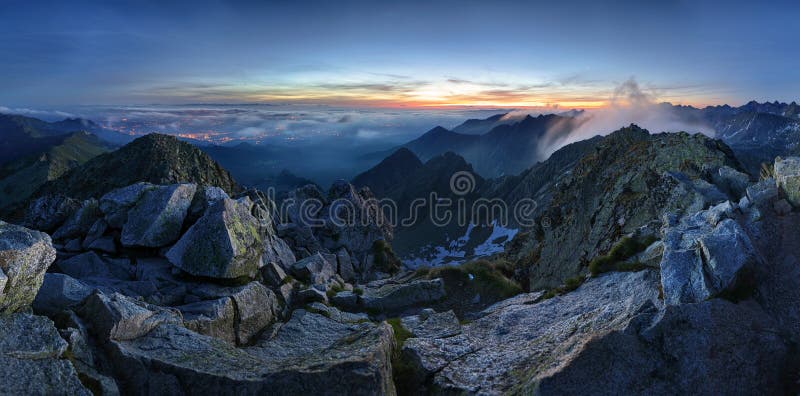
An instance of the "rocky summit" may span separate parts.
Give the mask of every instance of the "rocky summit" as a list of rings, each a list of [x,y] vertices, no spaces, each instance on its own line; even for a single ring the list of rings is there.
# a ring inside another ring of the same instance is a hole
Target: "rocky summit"
[[[368,185],[374,182],[382,194],[442,187],[444,173],[431,170],[423,180],[406,180],[397,163],[414,163],[414,176],[449,158],[461,169],[470,165],[451,153],[423,164],[402,150],[372,171],[357,177],[361,187],[340,180],[326,190],[310,184],[289,192],[280,206],[259,189],[238,190],[233,184],[209,185],[210,178],[142,180],[74,195],[44,195],[30,202],[23,226],[0,221],[0,357],[3,394],[312,394],[333,395],[456,394],[496,395],[505,394],[796,394],[800,389],[800,363],[796,351],[800,336],[800,249],[798,198],[800,157],[779,157],[757,178],[746,173],[733,152],[721,141],[684,133],[653,134],[634,126],[565,147],[547,160],[512,178],[478,180],[473,199],[495,193],[511,201],[533,196],[546,204],[535,211],[536,225],[522,229],[501,253],[456,265],[405,268],[392,249],[395,231]]]

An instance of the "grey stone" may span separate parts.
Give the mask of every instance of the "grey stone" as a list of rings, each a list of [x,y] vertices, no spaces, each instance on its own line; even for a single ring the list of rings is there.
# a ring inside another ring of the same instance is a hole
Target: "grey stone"
[[[313,302],[320,302],[326,304],[328,303],[328,299],[325,292],[313,287],[309,287],[301,290],[296,293],[297,304],[305,304]]]
[[[325,285],[331,280],[336,272],[333,264],[326,259],[319,253],[317,253],[294,263],[291,268],[291,273],[300,280],[307,282],[313,285]]]
[[[128,211],[127,220],[122,228],[121,243],[126,246],[160,247],[168,245],[176,241],[180,235],[181,229],[196,188],[195,184],[178,184],[167,186],[159,186],[145,192],[133,208]]]
[[[78,210],[81,206],[80,202],[71,198],[61,195],[47,195],[34,199],[27,207],[25,213],[24,225],[30,228],[47,232],[52,232],[62,224]]]
[[[750,182],[750,177],[746,174],[738,171],[728,166],[722,166],[717,171],[712,174],[712,180],[721,190],[729,195],[733,199],[737,200],[746,194],[746,190]]]
[[[438,278],[430,280],[416,280],[406,283],[391,283],[375,288],[366,288],[360,298],[361,303],[368,309],[379,309],[385,311],[394,311],[412,307],[422,304],[433,303],[440,300],[446,296],[443,280]]]
[[[102,237],[108,228],[108,224],[105,220],[101,218],[96,221],[90,228],[86,234],[85,238],[83,240],[82,247],[85,249],[89,249],[89,247],[93,242]]]
[[[747,197],[752,205],[762,206],[770,203],[778,198],[778,191],[775,180],[770,178],[759,181],[758,183],[752,185],[747,188]]]
[[[782,194],[793,207],[800,207],[800,157],[793,157],[783,158],[779,157],[775,159],[774,168],[774,172],[777,186]]]
[[[334,295],[331,299],[331,303],[343,309],[350,310],[356,310],[358,307],[358,300],[359,296],[351,291],[340,291]]]
[[[206,210],[217,202],[230,198],[224,190],[215,186],[202,186],[197,189],[188,212],[190,217],[197,218],[201,217]]]
[[[172,309],[167,309],[155,306],[130,298],[118,293],[107,295],[96,291],[87,298],[78,310],[79,315],[92,325],[93,332],[103,341],[112,340],[128,340],[141,337],[163,323],[168,323],[182,325],[182,318],[179,311]]]
[[[258,229],[257,219],[250,213],[252,202],[246,197],[235,201],[228,198],[219,202],[209,209],[183,236],[165,255],[173,265],[193,275],[225,279],[254,276],[261,264],[262,242]]]
[[[645,316],[639,323],[632,321],[627,327],[601,335],[558,360],[556,364],[546,364],[535,369],[533,375],[518,392],[525,394],[696,394],[705,395],[728,394],[780,394],[784,392],[782,374],[788,349],[777,332],[771,319],[757,306],[748,303],[734,304],[724,300],[716,299],[699,303],[668,307],[648,323]]]
[[[493,307],[488,313],[461,327],[461,334],[439,338],[408,338],[402,348],[403,359],[414,368],[422,387],[416,392],[484,394],[531,393],[523,388],[539,377],[545,376],[571,360],[571,355],[581,350],[586,343],[611,332],[625,328],[640,315],[655,313],[660,304],[658,297],[658,274],[650,269],[638,272],[608,273],[588,280],[577,289],[569,293],[531,303],[529,297],[518,299],[514,304]],[[600,366],[610,377],[617,371],[609,369],[609,365]],[[603,388],[596,388],[596,392],[602,392]],[[424,390],[425,383],[431,386]]]
[[[412,333],[413,337],[424,338],[445,338],[455,336],[461,333],[461,326],[458,318],[452,310],[440,313],[429,313],[404,317],[401,320],[402,326]]]
[[[103,216],[95,199],[90,199],[83,202],[80,208],[64,222],[65,223],[53,233],[52,238],[58,240],[63,240],[75,238],[83,238],[89,231],[96,221]]]
[[[241,345],[249,343],[253,337],[257,335],[265,328],[274,322],[281,309],[280,305],[274,292],[258,282],[251,282],[239,291],[233,294],[231,297],[235,305],[237,314],[237,324],[235,329],[236,339],[237,343]]]
[[[342,248],[343,249],[338,250],[336,254],[338,265],[337,271],[342,278],[347,282],[353,282],[356,278],[355,270],[354,270],[350,255],[346,249]]]
[[[671,305],[700,302],[724,292],[736,290],[744,281],[750,281],[750,275],[759,262],[759,257],[745,231],[732,219],[724,219],[715,224],[716,216],[709,214],[712,210],[707,210],[685,217],[677,224],[664,229],[664,251],[660,265],[661,273],[661,281],[665,303]]]
[[[69,360],[62,358],[69,345],[60,336],[52,321],[44,317],[19,313],[8,315],[0,315],[0,349],[0,376],[2,383],[0,393],[24,395],[54,395],[58,394],[71,395],[87,395],[91,394],[81,383],[74,368]]]
[[[283,284],[287,277],[287,275],[280,265],[274,263],[268,263],[262,268],[261,272],[264,279],[271,287],[276,288]]]
[[[104,258],[98,255],[91,251],[57,262],[58,268],[64,273],[76,279],[105,278],[124,280],[132,280],[134,271],[127,259],[118,259]]]
[[[391,372],[390,358],[393,345],[391,329],[388,325],[354,324],[343,324],[319,315],[297,310],[289,322],[280,327],[274,336],[268,336],[256,346],[244,349],[236,348],[220,340],[198,334],[179,326],[161,325],[143,337],[132,340],[111,342],[111,351],[118,375],[123,379],[123,392],[152,393],[226,394],[233,392],[244,394],[343,394],[366,395],[394,394]]]
[[[33,307],[36,313],[52,316],[64,310],[72,309],[77,306],[92,293],[93,288],[85,283],[64,274],[56,273],[46,273],[42,284],[33,302]]]
[[[112,254],[116,254],[118,251],[114,238],[111,236],[105,236],[96,239],[88,245],[88,249],[94,250],[105,253]]]
[[[157,187],[149,183],[141,182],[113,190],[109,192],[99,199],[99,204],[100,210],[104,213],[104,217],[110,227],[121,229],[127,221],[128,215],[128,211],[135,206],[145,193]]]
[[[183,315],[185,327],[200,334],[217,338],[233,344],[236,342],[236,336],[234,331],[235,325],[235,309],[232,298],[227,297],[224,297],[213,300],[208,300],[192,303],[177,307]]]
[[[52,245],[51,239],[47,234],[0,221],[0,283],[4,283],[4,287],[0,291],[0,314],[19,311],[29,306],[34,299],[43,281],[44,274],[56,257],[56,252]]]

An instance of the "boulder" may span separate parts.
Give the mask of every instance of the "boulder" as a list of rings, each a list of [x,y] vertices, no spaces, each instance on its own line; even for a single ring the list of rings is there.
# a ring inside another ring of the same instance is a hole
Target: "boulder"
[[[262,268],[261,273],[263,277],[267,284],[274,288],[277,288],[284,283],[288,276],[285,272],[282,267],[275,263],[268,263]]]
[[[184,326],[189,329],[198,333],[223,340],[232,344],[236,342],[236,336],[234,332],[235,324],[235,309],[232,298],[223,297],[213,300],[208,300],[191,303],[177,307],[182,313],[184,320]]]
[[[350,255],[346,249],[342,248],[336,252],[336,256],[338,265],[337,271],[344,281],[351,282],[355,280],[356,276],[355,272]]]
[[[47,234],[0,221],[0,282],[3,286],[0,290],[0,314],[19,311],[29,306],[34,299],[43,281],[44,274],[56,257],[56,252],[52,245],[51,239]]]
[[[82,384],[72,364],[64,356],[68,346],[67,342],[61,338],[52,321],[45,317],[19,313],[7,315],[0,315],[0,353],[0,378],[3,378],[0,393],[12,395],[53,395],[57,394],[80,395],[92,395]]]
[[[81,206],[81,202],[62,195],[45,195],[30,202],[25,212],[24,225],[30,228],[47,232],[52,232],[62,224],[78,210]]]
[[[775,181],[782,195],[786,198],[789,203],[795,207],[800,207],[800,157],[793,157],[783,158],[779,157],[775,159],[774,168]]]
[[[161,325],[146,335],[137,339],[111,342],[111,353],[117,375],[122,379],[123,392],[187,394],[226,394],[233,391],[243,394],[338,394],[371,395],[394,394],[390,360],[393,343],[392,329],[386,324],[377,326],[369,323],[349,324],[341,323],[322,315],[296,309],[290,321],[283,325],[273,334],[266,334],[255,346],[241,349],[212,337],[201,335],[176,325]]]
[[[83,240],[82,247],[85,249],[89,249],[93,242],[102,237],[108,228],[108,224],[103,218],[99,219],[90,227]]]
[[[177,184],[166,186],[158,186],[144,193],[134,207],[128,211],[127,220],[122,228],[121,243],[125,246],[158,247],[169,245],[178,239],[190,204],[197,186],[193,184]]]
[[[103,236],[92,241],[86,248],[108,254],[116,254],[118,251],[116,243],[112,236]]]
[[[132,280],[134,271],[128,260],[124,258],[116,259],[101,257],[94,252],[90,251],[57,262],[57,267],[65,274],[77,279],[90,279],[94,278],[126,280]]]
[[[313,285],[327,285],[336,273],[334,265],[321,254],[316,253],[293,264],[291,268],[291,272],[298,279]]]
[[[127,221],[128,215],[128,211],[135,206],[145,193],[157,187],[149,183],[141,182],[113,190],[102,196],[99,201],[99,206],[104,215],[105,220],[111,227],[121,229]]]
[[[683,218],[664,229],[664,252],[660,263],[661,281],[665,303],[672,305],[699,302],[726,292],[734,292],[751,282],[753,270],[759,265],[760,259],[749,237],[739,224],[733,219],[715,213],[713,208]]]
[[[64,240],[74,238],[83,238],[90,230],[97,220],[102,217],[97,200],[90,199],[83,202],[80,208],[75,212],[53,233],[52,238],[58,240]]]
[[[274,292],[258,282],[251,282],[239,291],[235,293],[231,296],[236,309],[236,318],[237,320],[235,328],[236,342],[240,345],[248,344],[252,338],[259,334],[261,331],[274,322],[281,311],[281,306]]]
[[[747,277],[754,272],[755,267],[759,264],[760,259],[751,242],[749,237],[739,225],[733,219],[726,219],[721,222],[710,232],[699,239],[699,244],[703,257],[704,272],[707,283],[715,295],[725,291],[731,291],[746,281],[743,277]]]
[[[780,394],[785,392],[783,374],[788,350],[771,320],[757,305],[750,303],[734,304],[724,300],[715,299],[700,303],[666,307],[663,313],[654,316],[644,315],[624,328],[600,335],[573,351],[565,351],[556,364],[546,364],[533,370],[534,375],[517,392],[524,394],[696,394],[705,395],[728,394]]]
[[[654,313],[660,304],[658,297],[658,274],[650,269],[638,272],[608,273],[588,280],[573,292],[542,300],[536,297],[531,304],[530,296],[520,296],[515,303],[494,306],[472,322],[461,326],[460,334],[452,335],[451,331],[443,332],[444,337],[419,337],[407,339],[402,348],[402,358],[412,369],[420,385],[415,393],[474,394],[531,394],[531,390],[523,390],[525,386],[540,376],[544,376],[562,365],[588,341],[623,328],[640,315]],[[612,365],[600,366],[610,378],[616,376]],[[602,392],[604,388],[595,388],[593,393]]]
[[[360,299],[361,304],[368,309],[376,309],[384,311],[396,311],[420,305],[433,303],[440,300],[446,296],[443,279],[438,278],[429,280],[425,279],[412,281],[405,283],[388,283],[378,287],[365,289]]]
[[[266,327],[273,323],[281,309],[276,296],[271,290],[257,282],[252,282],[240,288],[230,295],[212,300],[201,301],[177,307],[183,315],[185,326],[194,331],[240,345],[247,344]]]
[[[107,295],[95,290],[83,303],[78,309],[78,314],[90,324],[95,335],[104,341],[113,340],[129,340],[141,337],[161,324],[165,323],[183,325],[181,314],[177,310],[158,307],[130,298],[118,293]]]
[[[260,267],[263,245],[258,229],[258,221],[250,212],[253,203],[247,197],[237,200],[225,199],[212,206],[183,236],[165,255],[173,265],[193,275],[213,278],[230,279],[242,277],[252,277]]]
[[[752,185],[747,188],[747,197],[750,203],[757,206],[763,206],[772,203],[778,196],[778,191],[775,180],[770,178],[759,181],[758,183]]]
[[[33,308],[36,313],[52,316],[62,311],[75,308],[86,298],[92,293],[93,289],[87,284],[67,275],[58,273],[46,273],[42,284],[33,302]]]
[[[430,312],[433,310],[424,310],[418,315],[408,316],[401,319],[402,326],[410,332],[413,337],[424,338],[445,338],[457,335],[461,333],[461,326],[458,318],[452,310],[440,313]]]
[[[224,190],[218,187],[212,186],[202,186],[197,189],[187,214],[191,218],[196,219],[200,218],[206,210],[217,202],[230,198]]]
[[[750,177],[746,173],[740,172],[729,166],[722,166],[715,172],[713,172],[711,178],[715,185],[716,185],[732,199],[737,200],[744,196],[747,188],[750,184]]]

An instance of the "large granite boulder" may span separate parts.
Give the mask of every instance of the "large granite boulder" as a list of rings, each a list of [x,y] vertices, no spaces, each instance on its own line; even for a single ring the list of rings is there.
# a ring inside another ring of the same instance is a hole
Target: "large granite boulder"
[[[29,306],[34,299],[43,281],[44,274],[56,257],[56,252],[52,245],[51,239],[47,234],[0,221],[0,314],[19,311]]]
[[[750,184],[750,177],[745,173],[737,170],[729,166],[722,166],[717,171],[712,173],[711,179],[722,191],[729,195],[730,199],[738,200],[746,194],[746,189]]]
[[[779,194],[778,190],[776,186],[776,180],[769,178],[760,181],[750,186],[746,190],[746,195],[750,203],[757,206],[764,206],[771,203],[776,200]]]
[[[67,219],[66,222],[53,233],[52,238],[58,240],[63,240],[85,236],[96,221],[103,216],[98,206],[98,202],[92,198],[83,202],[80,208]]]
[[[129,340],[141,337],[162,324],[182,324],[182,318],[179,312],[173,309],[167,309],[152,305],[130,298],[118,293],[107,295],[95,290],[83,303],[78,309],[79,315],[91,325],[93,333],[103,341],[114,340]]]
[[[252,277],[261,266],[263,246],[258,221],[251,213],[252,201],[246,197],[237,200],[225,199],[212,206],[181,238],[165,255],[173,265],[193,275],[215,278],[228,279],[243,277]]]
[[[75,308],[92,293],[93,288],[87,284],[81,281],[64,274],[58,273],[46,273],[42,284],[33,302],[33,309],[37,314],[54,315],[66,310]]]
[[[793,157],[783,158],[779,157],[775,159],[774,170],[775,180],[780,191],[790,204],[795,207],[800,207],[800,157]]]
[[[459,334],[444,331],[443,336],[408,338],[402,348],[404,360],[412,367],[419,382],[419,392],[455,394],[484,394],[527,393],[520,389],[533,379],[551,372],[569,360],[572,352],[580,349],[587,342],[610,332],[624,328],[640,314],[655,312],[660,303],[658,299],[658,274],[654,271],[646,270],[634,273],[609,273],[589,280],[573,292],[545,300],[516,298],[509,303],[492,307],[470,323],[463,325]]]
[[[168,245],[174,242],[179,238],[183,223],[197,187],[193,184],[178,184],[166,186],[159,186],[145,192],[133,208],[128,211],[127,220],[122,228],[121,243],[125,246],[160,247]]]
[[[440,300],[446,296],[443,279],[437,278],[435,279],[420,279],[407,282],[391,283],[387,283],[377,287],[369,287],[364,289],[363,293],[359,298],[359,303],[365,308],[372,310],[377,310],[393,312],[425,304],[431,304]]]
[[[156,186],[149,183],[141,182],[113,190],[102,196],[99,201],[99,208],[104,213],[104,217],[109,226],[116,228],[122,228],[127,221],[128,216],[128,212],[142,197],[147,192],[156,188]]]
[[[201,334],[212,336],[239,345],[247,344],[264,329],[275,321],[281,309],[278,299],[274,292],[265,286],[257,282],[252,282],[228,296],[192,303],[177,307],[182,313],[186,327]]]
[[[300,280],[307,282],[312,285],[327,285],[336,273],[335,264],[326,259],[322,254],[317,253],[294,263],[291,268],[292,274]]]
[[[566,357],[549,371],[538,371],[539,375],[528,380],[518,392],[547,395],[566,394],[587,394],[608,395],[631,394],[686,394],[707,395],[730,394],[784,394],[784,367],[787,357],[788,347],[780,337],[772,319],[753,303],[734,304],[719,298],[699,303],[668,307],[657,315],[642,315],[626,327],[588,341],[571,353],[565,351]]]
[[[724,209],[722,204],[707,210],[677,220],[668,216],[667,225],[664,230],[664,251],[660,265],[662,285],[665,303],[672,305],[699,302],[726,292],[731,293],[751,282],[752,274],[761,260],[745,230],[733,219],[728,217],[734,214]]]
[[[180,326],[161,325],[146,335],[132,340],[111,342],[111,353],[116,373],[120,379],[123,392],[181,394],[185,393],[228,394],[234,391],[239,394],[332,394],[381,395],[394,393],[390,359],[393,343],[392,329],[387,325],[341,323],[320,314],[297,310],[290,321],[279,327],[276,333],[265,334],[255,346],[243,349],[237,348],[219,339],[198,334]]]
[[[0,393],[11,395],[92,395],[89,391],[82,385],[74,368],[65,355],[68,344],[59,334],[52,321],[44,317],[20,313],[0,316],[0,379]]]

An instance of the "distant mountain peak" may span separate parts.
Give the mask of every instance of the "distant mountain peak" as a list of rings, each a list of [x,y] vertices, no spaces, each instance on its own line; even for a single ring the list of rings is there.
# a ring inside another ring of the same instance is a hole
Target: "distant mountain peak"
[[[79,167],[74,169],[60,178],[46,184],[39,191],[37,195],[56,193],[80,199],[99,196],[111,190],[138,182],[149,182],[155,184],[191,183],[220,187],[230,193],[238,191],[239,187],[230,174],[200,149],[173,136],[153,133],[138,138],[116,151],[95,157]]]

